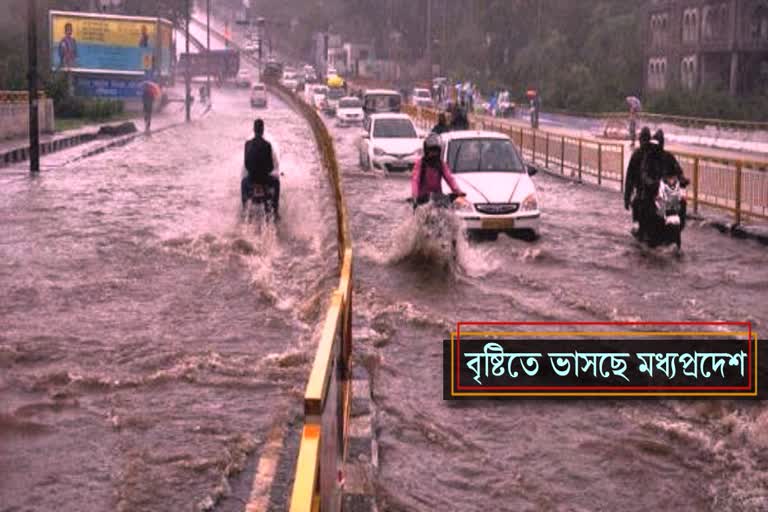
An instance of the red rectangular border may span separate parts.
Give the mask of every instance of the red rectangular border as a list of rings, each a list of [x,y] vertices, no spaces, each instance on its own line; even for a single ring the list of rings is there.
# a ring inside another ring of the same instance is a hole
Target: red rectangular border
[[[554,322],[530,322],[520,321],[518,322],[457,322],[456,339],[456,391],[590,391],[674,391],[678,390],[689,391],[750,391],[752,386],[752,347],[753,343],[751,322],[568,322],[564,321]],[[731,326],[748,327],[748,380],[749,384],[745,387],[741,386],[641,386],[472,386],[468,387],[460,385],[460,331],[462,325],[480,326],[484,325],[501,326],[545,326],[549,325],[566,326],[705,326]]]

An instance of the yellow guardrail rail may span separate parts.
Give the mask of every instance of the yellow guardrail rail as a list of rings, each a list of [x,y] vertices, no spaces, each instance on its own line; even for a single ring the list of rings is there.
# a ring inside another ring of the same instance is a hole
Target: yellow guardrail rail
[[[624,173],[624,144],[605,142],[596,139],[580,138],[517,126],[484,116],[471,116],[470,124],[473,129],[491,130],[507,134],[517,145],[524,157],[534,164],[539,164],[549,169],[559,169],[564,176],[567,170],[572,177],[577,177],[580,181],[584,175],[594,176],[600,185],[605,181],[618,182],[623,189]],[[413,117],[422,128],[429,129],[436,122],[438,113],[436,110],[408,105],[402,109]]]
[[[684,170],[685,175],[691,179],[687,194],[695,214],[701,205],[733,214],[735,224],[740,224],[745,217],[768,219],[768,163],[755,160],[720,158],[694,153],[673,151]],[[471,121],[472,127],[506,133],[519,147],[524,157],[533,163],[538,163],[551,171],[559,170],[564,176],[567,172],[581,180],[583,175],[594,176],[600,186],[606,182],[619,182],[619,187],[623,191],[625,152],[623,144],[604,142],[597,139],[572,137],[548,131],[520,127],[482,116],[473,116]],[[437,121],[437,110],[409,106],[403,107],[422,127],[428,129]]]
[[[333,292],[322,328],[319,342],[304,395],[304,422],[290,502],[290,512],[341,511],[341,477],[347,446],[351,393],[351,361],[352,339],[351,332],[353,279],[353,257],[347,210],[343,195],[339,169],[331,136],[316,111],[287,89],[277,84],[269,84],[271,90],[301,113],[310,126],[321,155],[322,164],[327,173],[334,192],[336,206],[340,275],[339,285]]]

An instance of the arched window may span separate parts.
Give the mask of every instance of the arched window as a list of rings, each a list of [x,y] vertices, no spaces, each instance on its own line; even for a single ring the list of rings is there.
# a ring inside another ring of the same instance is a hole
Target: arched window
[[[698,9],[693,9],[691,16],[691,22],[690,31],[691,41],[698,41],[699,36],[698,15]]]
[[[717,32],[716,37],[719,39],[723,39],[727,37],[728,16],[728,8],[726,4],[720,4],[719,8],[717,24]]]
[[[753,40],[768,40],[768,2],[763,2],[754,9],[751,19],[751,36]]]
[[[712,16],[711,7],[707,6],[703,8],[702,17],[702,25],[703,39],[708,40],[712,38]]]

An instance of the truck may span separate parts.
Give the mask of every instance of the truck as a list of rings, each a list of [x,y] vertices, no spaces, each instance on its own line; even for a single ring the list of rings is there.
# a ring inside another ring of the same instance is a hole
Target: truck
[[[178,76],[184,77],[188,66],[191,77],[205,76],[210,75],[215,77],[222,83],[227,80],[232,80],[236,79],[240,66],[240,56],[238,51],[233,49],[226,49],[222,50],[211,50],[210,52],[192,53],[180,53],[177,69]]]

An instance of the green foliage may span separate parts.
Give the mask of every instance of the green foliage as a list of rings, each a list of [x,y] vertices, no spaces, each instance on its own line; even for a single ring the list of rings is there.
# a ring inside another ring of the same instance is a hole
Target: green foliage
[[[55,104],[55,109],[57,118],[63,118],[67,119],[82,118],[94,121],[102,121],[120,115],[124,112],[124,106],[123,102],[118,100],[96,99],[88,99],[70,96]]]

